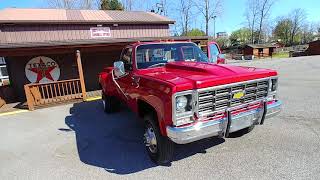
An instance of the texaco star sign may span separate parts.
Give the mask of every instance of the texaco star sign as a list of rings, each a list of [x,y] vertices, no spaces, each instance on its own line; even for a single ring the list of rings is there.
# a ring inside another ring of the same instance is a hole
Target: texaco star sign
[[[25,71],[26,76],[28,80],[32,83],[46,83],[56,81],[59,79],[60,75],[60,69],[57,63],[49,57],[40,56],[32,59],[26,64]]]

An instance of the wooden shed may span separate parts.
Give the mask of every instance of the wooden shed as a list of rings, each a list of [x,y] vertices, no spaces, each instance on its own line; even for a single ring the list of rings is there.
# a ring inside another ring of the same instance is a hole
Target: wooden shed
[[[276,45],[268,44],[249,44],[244,47],[243,52],[244,56],[253,55],[256,57],[267,57],[272,56],[272,54],[277,46]]]
[[[66,99],[85,98],[87,91],[99,89],[97,74],[102,71],[104,67],[112,65],[113,61],[117,60],[123,47],[130,43],[138,41],[152,41],[156,39],[164,39],[170,36],[169,25],[174,23],[174,21],[163,16],[149,12],[86,10],[44,9],[24,9],[9,8],[0,11],[0,57],[4,57],[7,70],[10,82],[6,87],[0,87],[1,92],[4,88],[6,93],[0,92],[2,99],[13,101],[23,101],[28,100],[28,94],[35,105],[52,101],[62,101]]]
[[[307,50],[307,54],[310,55],[320,55],[320,40],[315,40],[317,41],[313,41],[309,43],[309,46]]]

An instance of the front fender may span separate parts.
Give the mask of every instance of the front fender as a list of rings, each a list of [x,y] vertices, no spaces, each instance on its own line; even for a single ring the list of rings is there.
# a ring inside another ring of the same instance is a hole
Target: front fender
[[[160,127],[159,127],[161,132],[165,137],[166,133],[166,126],[168,125],[172,125],[172,117],[171,119],[172,113],[172,104],[171,100],[172,94],[172,88],[166,84],[148,80],[141,78],[140,83],[139,91],[140,96],[137,99],[141,100],[149,104],[149,105],[153,107],[153,108],[157,114],[158,123]]]

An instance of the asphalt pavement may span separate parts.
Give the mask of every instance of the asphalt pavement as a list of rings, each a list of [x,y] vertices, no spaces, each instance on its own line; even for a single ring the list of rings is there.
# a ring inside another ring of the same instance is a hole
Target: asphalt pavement
[[[175,158],[171,165],[165,166],[157,166],[150,161],[143,146],[141,126],[133,113],[127,110],[111,115],[106,115],[103,111],[101,101],[95,101],[65,105],[7,116],[0,117],[0,180],[13,179],[129,179],[232,179],[320,179],[320,56],[283,59],[261,60],[250,62],[237,62],[236,65],[276,69],[279,73],[279,97],[283,102],[283,110],[279,116],[266,120],[264,126],[256,126],[252,132],[236,138],[218,139],[211,138],[186,145],[177,146]]]

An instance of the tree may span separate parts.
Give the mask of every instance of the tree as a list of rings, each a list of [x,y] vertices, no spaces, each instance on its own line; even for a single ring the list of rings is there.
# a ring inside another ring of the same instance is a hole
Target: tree
[[[123,0],[122,3],[124,5],[124,9],[128,11],[132,11],[133,9],[134,0]]]
[[[250,30],[250,37],[251,43],[254,43],[254,35],[256,23],[258,17],[259,9],[259,4],[257,0],[247,0],[247,5],[245,13],[246,18],[248,26]]]
[[[206,35],[204,31],[201,30],[196,28],[197,29],[193,29],[189,31],[182,33],[181,36],[205,36]]]
[[[205,33],[208,37],[209,26],[209,22],[216,17],[221,14],[222,6],[222,0],[197,0],[196,2],[195,0],[195,4],[198,9],[203,16],[204,16],[205,20],[205,27],[206,29]]]
[[[46,0],[47,3],[49,7],[54,8],[71,9],[96,9],[97,7],[96,0]]]
[[[103,10],[124,10],[123,5],[117,0],[101,0],[100,5],[100,9]]]
[[[262,37],[262,29],[264,25],[265,20],[266,20],[269,15],[270,10],[273,4],[274,4],[274,0],[258,0],[259,9],[258,13],[259,17],[259,24],[258,39],[258,43],[261,43]]]
[[[189,31],[189,28],[192,14],[191,10],[192,6],[191,0],[180,0],[178,11],[180,12],[181,21],[182,33],[183,34],[184,34]]]
[[[92,9],[93,8],[93,4],[92,0],[83,0],[81,7],[82,5],[82,9]]]
[[[293,10],[290,14],[290,18],[292,22],[292,26],[290,34],[290,45],[294,44],[294,39],[295,37],[301,29],[304,21],[306,17],[306,14],[304,10],[300,8]]]
[[[292,11],[287,17],[280,17],[273,31],[273,34],[275,38],[280,39],[285,45],[290,46],[296,44],[303,44],[307,43],[311,41],[316,37],[316,33],[317,29],[315,24],[309,23],[305,21],[306,15],[305,11],[304,10],[299,8]]]
[[[223,49],[229,46],[230,44],[230,42],[228,38],[224,37],[219,37],[221,38],[217,38],[215,41],[218,43],[219,47]]]
[[[286,45],[289,45],[290,43],[291,32],[293,25],[291,19],[282,17],[277,21],[277,23],[273,31],[273,34],[276,39],[279,40]]]
[[[316,37],[316,33],[315,28],[312,23],[309,23],[307,22],[302,25],[301,35],[300,44],[306,44],[312,41]]]
[[[77,0],[47,0],[48,6],[52,8],[59,8],[68,9],[72,9],[76,8],[77,2]]]
[[[232,32],[229,38],[232,45],[239,44],[246,44],[250,42],[251,40],[251,30],[248,28],[242,28]]]
[[[276,0],[247,0],[247,5],[245,13],[246,19],[248,26],[251,31],[251,43],[255,43],[255,35],[257,32],[257,42],[261,44],[262,37],[265,32],[266,34],[266,32],[262,30],[267,28],[267,23],[266,23],[268,19],[270,11],[275,1]]]

